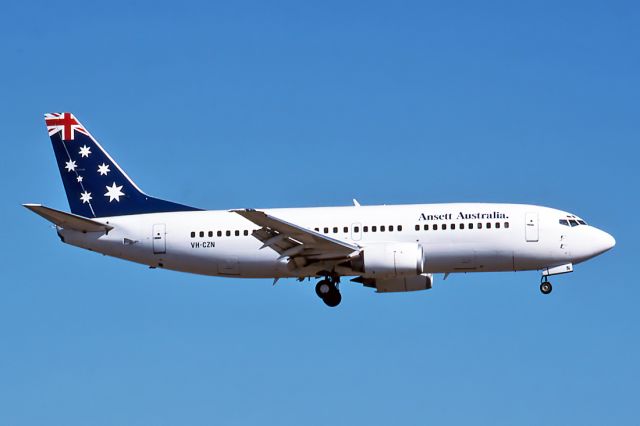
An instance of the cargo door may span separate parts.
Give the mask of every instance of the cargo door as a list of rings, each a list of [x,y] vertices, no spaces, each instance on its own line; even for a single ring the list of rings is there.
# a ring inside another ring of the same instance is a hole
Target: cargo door
[[[226,275],[239,275],[240,273],[239,260],[237,256],[227,256],[222,259],[218,264],[218,273]]]

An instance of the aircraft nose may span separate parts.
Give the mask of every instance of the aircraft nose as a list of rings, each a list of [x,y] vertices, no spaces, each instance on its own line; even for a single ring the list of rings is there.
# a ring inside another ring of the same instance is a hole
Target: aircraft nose
[[[598,230],[598,235],[596,245],[597,243],[597,248],[598,254],[603,253],[611,249],[615,246],[616,242],[613,236],[604,231]]]
[[[606,247],[606,250],[610,250],[612,248],[616,245],[616,241],[614,237],[611,235],[603,231],[603,232],[605,235],[604,239],[605,241],[604,243]]]

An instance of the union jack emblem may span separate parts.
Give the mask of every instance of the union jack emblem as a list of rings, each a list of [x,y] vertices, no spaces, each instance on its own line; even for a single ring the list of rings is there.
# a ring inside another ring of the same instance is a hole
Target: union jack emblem
[[[90,134],[84,129],[79,121],[70,113],[47,113],[45,116],[45,120],[48,132],[50,136],[62,131],[62,139],[66,141],[74,140],[75,130],[86,135]]]

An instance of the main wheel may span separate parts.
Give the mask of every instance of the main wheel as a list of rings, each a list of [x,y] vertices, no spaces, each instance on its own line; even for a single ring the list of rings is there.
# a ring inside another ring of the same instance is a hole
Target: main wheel
[[[335,307],[339,305],[342,299],[341,294],[337,289],[335,289],[322,299],[327,306],[331,307]]]
[[[552,289],[552,286],[550,282],[546,281],[545,281],[540,284],[540,289],[543,294],[547,294],[551,293]]]
[[[320,280],[316,285],[315,289],[316,293],[320,298],[324,299],[329,294],[330,294],[335,287],[327,280]]]

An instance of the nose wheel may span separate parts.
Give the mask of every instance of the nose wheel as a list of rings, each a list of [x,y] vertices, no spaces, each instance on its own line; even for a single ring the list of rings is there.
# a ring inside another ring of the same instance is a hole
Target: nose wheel
[[[323,279],[317,283],[315,289],[316,293],[323,301],[327,306],[331,307],[335,307],[339,305],[342,298],[340,292],[337,287],[336,282],[331,281],[328,279]]]
[[[552,289],[552,287],[551,283],[547,281],[543,281],[540,285],[540,290],[544,295],[551,293]]]

